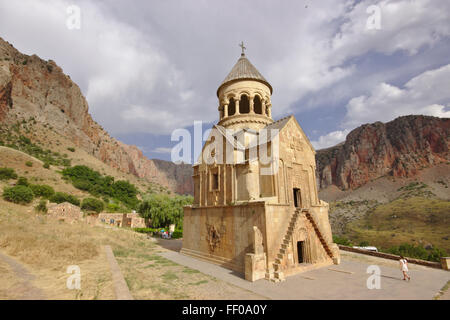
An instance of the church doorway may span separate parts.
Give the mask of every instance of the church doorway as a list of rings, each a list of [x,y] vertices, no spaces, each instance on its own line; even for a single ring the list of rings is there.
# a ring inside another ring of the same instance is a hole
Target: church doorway
[[[298,262],[299,264],[304,262],[303,250],[304,246],[304,241],[298,241],[297,244],[298,260]]]
[[[301,201],[301,196],[300,189],[296,188],[293,189],[294,202],[294,206],[297,208],[301,208],[302,204]]]

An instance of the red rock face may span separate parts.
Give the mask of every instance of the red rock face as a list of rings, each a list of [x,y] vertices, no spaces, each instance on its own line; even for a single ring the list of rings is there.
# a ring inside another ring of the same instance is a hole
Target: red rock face
[[[0,87],[0,122],[4,120],[9,109],[12,108],[12,100],[11,96],[12,84],[13,83],[9,82],[2,87]]]
[[[387,175],[398,177],[410,177],[416,175],[420,169],[444,162],[450,162],[450,119],[425,116],[403,116],[385,124],[378,122],[362,126],[350,132],[344,143],[334,147],[322,150],[318,150],[316,155],[318,183],[321,189],[333,184],[344,190],[358,188],[373,179]]]
[[[175,192],[183,194],[193,194],[192,171],[191,166],[179,166],[167,161],[165,165],[156,165],[154,161],[146,158],[137,147],[124,144],[111,137],[89,114],[87,102],[78,86],[52,61],[45,61],[34,55],[30,56],[22,54],[9,44],[0,38],[0,124],[11,125],[22,119],[27,120],[32,117],[39,122],[51,126],[54,131],[71,140],[76,145],[112,167],[124,172],[133,174],[146,180],[158,183]]]

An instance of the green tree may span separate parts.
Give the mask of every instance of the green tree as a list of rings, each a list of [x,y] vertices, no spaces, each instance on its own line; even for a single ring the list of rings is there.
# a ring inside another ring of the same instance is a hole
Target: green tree
[[[178,229],[182,229],[183,221],[183,207],[192,203],[194,199],[190,196],[179,196],[171,197],[166,194],[152,194],[147,197],[144,200],[140,205],[138,210],[142,217],[151,219],[153,227],[166,227],[174,223]]]
[[[55,193],[54,189],[51,186],[47,185],[30,185],[30,187],[36,197],[42,197],[48,199],[52,197]]]
[[[29,187],[21,185],[17,185],[19,186],[9,187],[11,188],[5,188],[3,194],[3,198],[7,201],[19,204],[26,204],[30,203],[33,199],[34,197],[33,192]]]
[[[401,255],[407,257],[414,258],[431,261],[439,262],[441,257],[446,256],[445,250],[435,247],[427,249],[420,245],[415,246],[408,243],[403,243],[403,244],[389,248],[386,252],[397,255]]]
[[[50,202],[57,203],[69,202],[70,203],[77,206],[80,206],[80,200],[74,196],[71,195],[66,193],[61,192],[57,192],[51,197],[49,198]]]
[[[47,200],[40,200],[39,204],[35,207],[35,210],[38,212],[47,213],[48,209],[47,208]]]
[[[350,240],[346,238],[337,236],[333,236],[333,242],[340,245],[348,246],[352,246],[352,244]]]
[[[10,168],[0,168],[0,180],[4,180],[17,179],[18,175],[15,173],[14,169]]]
[[[96,197],[107,196],[118,200],[125,204],[129,209],[136,209],[139,203],[137,197],[138,191],[135,186],[127,181],[119,181],[115,182],[113,177],[109,176],[103,176],[98,172],[86,166],[74,166],[63,170],[63,177],[69,179],[75,187],[83,191],[87,191],[92,195]]]
[[[99,213],[103,211],[104,209],[104,205],[103,201],[93,198],[86,198],[82,201],[81,208],[82,209],[88,211]]]
[[[17,185],[28,186],[29,186],[29,183],[27,178],[25,177],[19,177],[18,182],[17,180]]]

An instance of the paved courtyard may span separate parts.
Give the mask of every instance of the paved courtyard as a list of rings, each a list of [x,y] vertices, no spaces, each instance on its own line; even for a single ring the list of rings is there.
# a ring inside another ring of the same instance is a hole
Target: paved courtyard
[[[342,260],[340,265],[333,265],[289,277],[282,283],[273,283],[266,280],[260,280],[253,283],[244,280],[243,275],[216,265],[183,255],[178,252],[181,243],[174,240],[158,240],[159,244],[167,249],[160,253],[164,257],[178,263],[258,294],[269,299],[366,299],[370,300],[383,299],[432,299],[450,279],[450,272],[411,264],[410,268],[411,282],[402,281],[402,276],[396,261],[389,260],[353,253],[341,251]],[[368,274],[366,269],[371,265],[378,265],[381,270],[381,289],[367,289]]]

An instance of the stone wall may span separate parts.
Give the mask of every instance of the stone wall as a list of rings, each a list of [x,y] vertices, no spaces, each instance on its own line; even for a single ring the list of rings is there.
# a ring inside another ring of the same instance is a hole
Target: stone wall
[[[226,206],[204,207],[197,208],[193,207],[185,207],[184,214],[184,225],[189,225],[189,228],[184,228],[183,239],[183,246],[182,253],[192,255],[224,266],[239,272],[244,272],[245,258],[246,253],[250,252],[252,244],[253,228],[255,226],[265,235],[265,208],[263,202],[256,202],[244,205]],[[263,242],[263,246],[267,245]]]
[[[126,226],[128,226],[132,228],[145,228],[146,226],[145,219],[139,216],[139,214],[135,213],[129,213],[131,214],[127,214],[127,217]]]
[[[360,249],[342,245],[338,245],[340,250],[348,251],[367,255],[374,256],[387,259],[396,260],[398,261],[400,258],[400,256],[386,253],[369,251],[369,250]],[[441,269],[442,267],[441,263],[428,261],[419,259],[411,258],[406,257],[408,262],[411,263],[421,265],[428,267],[436,268]]]
[[[81,220],[83,218],[83,214],[80,208],[76,206],[66,202],[59,204],[53,204],[49,206],[48,211],[48,215],[49,215],[63,221],[71,223]]]
[[[100,213],[98,217],[98,220],[103,223],[120,227],[125,226],[127,218],[126,214],[120,213]]]

